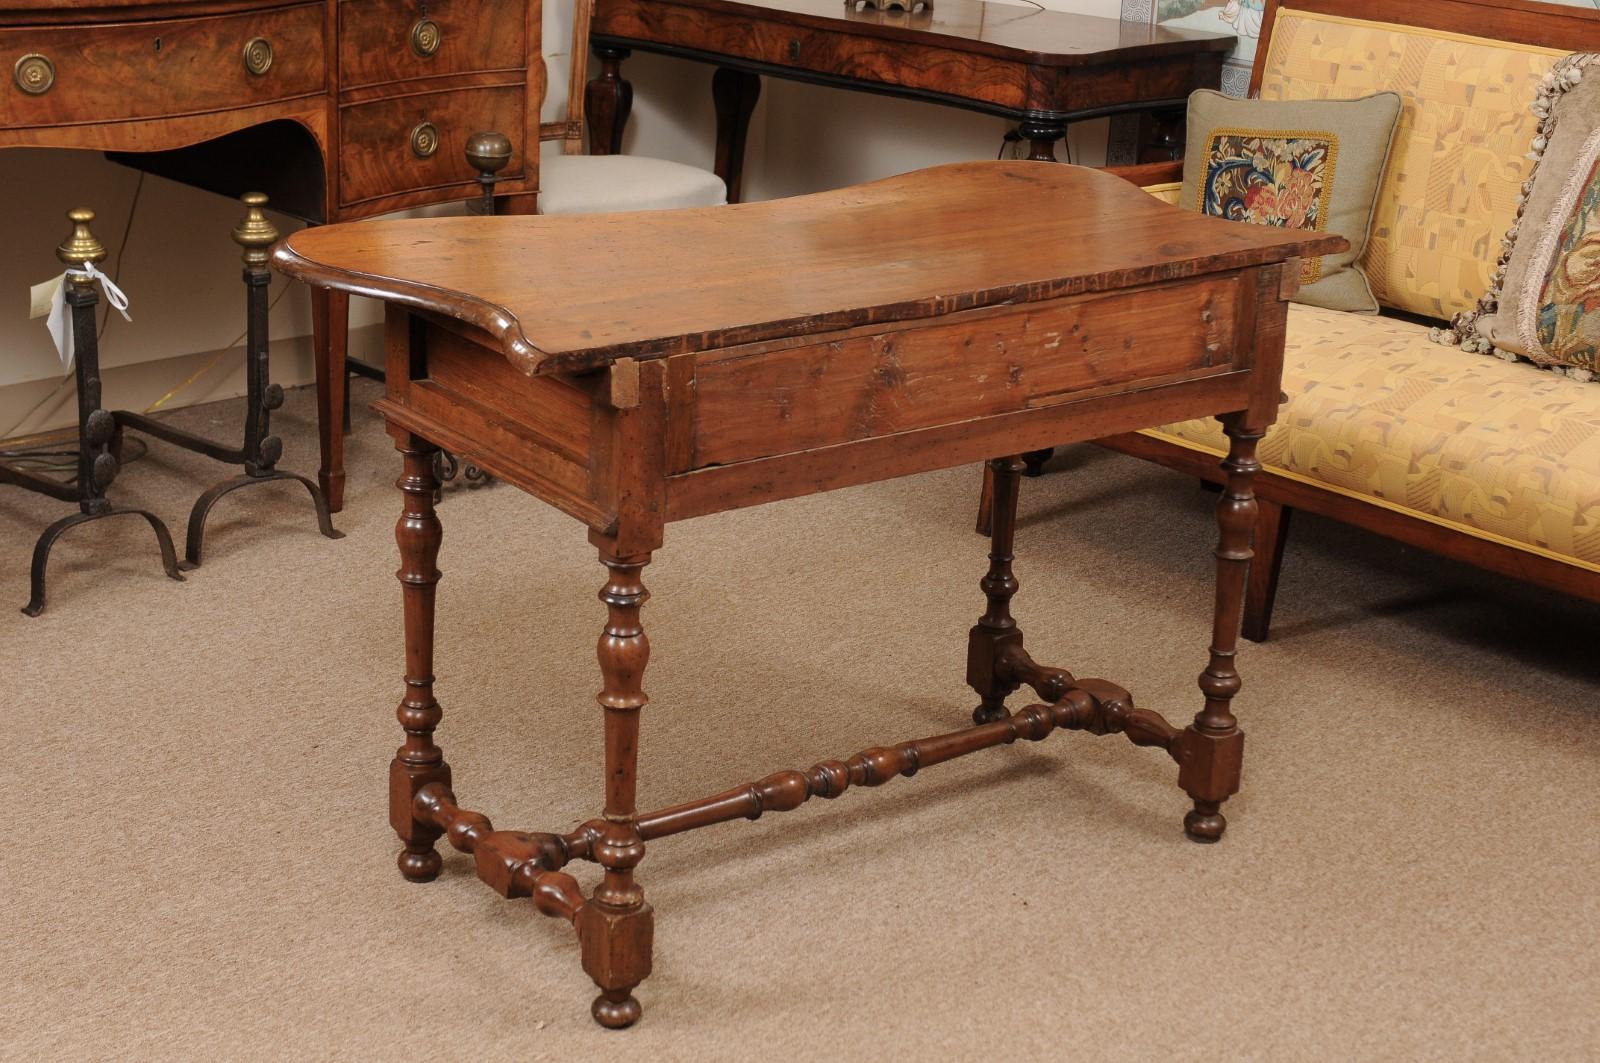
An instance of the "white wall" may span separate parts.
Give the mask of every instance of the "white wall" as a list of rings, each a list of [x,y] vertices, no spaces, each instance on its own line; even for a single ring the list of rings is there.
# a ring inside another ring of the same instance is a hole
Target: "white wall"
[[[107,327],[102,348],[108,405],[140,410],[165,397],[165,409],[244,393],[241,351],[215,356],[244,329],[238,253],[228,234],[242,212],[236,202],[147,176],[121,262],[121,283],[133,300],[131,325],[116,318]],[[63,377],[43,322],[27,320],[27,288],[61,271],[52,251],[69,230],[63,214],[74,206],[96,209],[95,232],[116,256],[139,175],[94,153],[19,149],[0,151],[0,232],[6,235],[7,253],[0,261],[0,439],[72,424],[75,417],[72,387]],[[745,198],[762,199],[839,187],[946,161],[995,158],[1007,125],[999,119],[927,104],[768,79],[753,119],[745,169]],[[624,150],[710,167],[714,148],[714,115],[710,92],[710,67],[637,53],[623,67],[636,92]],[[271,315],[275,379],[287,385],[310,382],[308,302],[302,290],[289,290]],[[565,96],[571,6],[558,1],[546,4],[546,52],[552,54],[547,119],[560,112]],[[359,300],[353,310],[352,354],[378,360],[377,313]],[[1072,132],[1073,161],[1096,163],[1104,158],[1104,123],[1090,123]],[[1048,7],[1116,18],[1121,0],[1041,0]],[[294,287],[279,279],[272,294]],[[282,230],[295,223],[274,217]]]

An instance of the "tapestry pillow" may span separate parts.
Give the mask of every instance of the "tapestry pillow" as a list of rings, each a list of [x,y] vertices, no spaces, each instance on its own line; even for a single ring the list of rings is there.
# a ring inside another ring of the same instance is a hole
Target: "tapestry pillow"
[[[1583,380],[1595,379],[1600,348],[1600,54],[1577,54],[1560,61],[1546,78],[1532,107],[1541,124],[1531,147],[1536,168],[1525,186],[1517,218],[1505,236],[1500,263],[1478,308],[1457,315],[1440,341],[1460,343],[1464,349],[1496,354],[1509,360],[1525,359]]]
[[[1297,301],[1329,309],[1376,313],[1379,307],[1364,275],[1356,264],[1367,242],[1375,201],[1401,109],[1401,96],[1388,91],[1349,101],[1252,101],[1235,99],[1211,90],[1199,90],[1190,97],[1181,204],[1188,209],[1243,222],[1339,234],[1351,243],[1348,251],[1305,261]]]

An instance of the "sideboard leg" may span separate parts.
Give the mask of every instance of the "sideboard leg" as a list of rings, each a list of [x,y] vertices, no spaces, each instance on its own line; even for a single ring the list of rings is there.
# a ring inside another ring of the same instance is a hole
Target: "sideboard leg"
[[[397,438],[397,447],[404,456],[404,472],[398,483],[404,498],[404,509],[395,529],[402,562],[396,576],[402,584],[406,655],[405,694],[396,711],[405,736],[390,768],[390,823],[404,844],[397,861],[403,877],[415,882],[431,881],[439,874],[443,862],[434,846],[441,833],[435,825],[417,820],[414,811],[415,796],[425,786],[437,782],[449,788],[452,773],[433,737],[443,713],[433,695],[435,593],[440,574],[436,566],[443,531],[434,509],[434,458],[438,447],[409,434]]]
[[[344,461],[344,434],[348,413],[347,395],[348,293],[314,287],[311,292],[313,316],[313,342],[317,395],[317,409],[320,455],[319,484],[330,513],[342,511],[345,480]]]
[[[604,869],[603,879],[576,919],[584,968],[601,990],[592,1007],[593,1018],[604,1027],[620,1028],[632,1025],[640,1016],[642,1007],[631,991],[650,974],[654,915],[634,877],[634,869],[644,856],[645,847],[636,825],[637,754],[640,711],[647,702],[641,682],[649,658],[649,644],[640,621],[640,610],[649,596],[640,576],[651,555],[618,556],[601,549],[601,560],[608,570],[608,579],[598,595],[608,608],[608,620],[598,642],[598,657],[604,685],[597,699],[605,712],[605,829],[595,849],[595,857]]]
[[[1026,464],[1019,455],[990,460],[987,464],[991,547],[989,570],[979,583],[987,598],[988,608],[969,633],[967,681],[982,699],[972,714],[975,723],[984,724],[1005,718],[1005,700],[1018,686],[998,664],[1012,648],[1020,648],[1022,635],[1010,611],[1010,602],[1020,585],[1012,572],[1019,478]]]
[[[1213,633],[1209,664],[1198,680],[1206,703],[1185,731],[1180,742],[1180,785],[1194,800],[1194,809],[1185,816],[1185,831],[1191,839],[1207,842],[1220,840],[1227,824],[1220,807],[1239,787],[1244,736],[1231,710],[1231,701],[1242,686],[1235,660],[1248,570],[1252,556],[1252,536],[1258,509],[1251,481],[1260,467],[1254,452],[1263,431],[1246,427],[1237,414],[1221,419],[1231,443],[1222,467],[1227,477],[1216,512],[1221,536],[1215,552],[1217,568]]]

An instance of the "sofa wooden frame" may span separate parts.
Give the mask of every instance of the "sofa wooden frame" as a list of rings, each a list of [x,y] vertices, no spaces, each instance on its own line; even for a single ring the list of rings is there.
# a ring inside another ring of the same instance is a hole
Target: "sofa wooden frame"
[[[1594,602],[1600,602],[1600,573],[1532,550],[1474,534],[1458,526],[1347,493],[1266,467],[1255,477],[1259,513],[1255,531],[1255,559],[1249,576],[1243,634],[1255,642],[1266,640],[1292,511],[1302,510],[1335,519],[1459,561]],[[1600,50],[1600,11],[1528,0],[1410,0],[1402,6],[1387,0],[1294,0],[1284,6],[1294,10],[1412,26],[1522,44],[1581,51]],[[1099,444],[1219,484],[1224,478],[1216,457],[1207,452],[1141,433],[1099,439]],[[1181,181],[1182,162],[1116,168],[1113,172],[1142,186]],[[1267,0],[1260,43],[1249,89],[1254,96],[1259,90],[1279,1]]]

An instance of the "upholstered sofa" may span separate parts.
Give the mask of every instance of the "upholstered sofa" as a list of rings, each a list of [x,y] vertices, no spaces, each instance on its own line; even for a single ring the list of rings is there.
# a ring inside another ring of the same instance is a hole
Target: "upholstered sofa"
[[[1329,516],[1478,566],[1600,602],[1600,383],[1430,342],[1430,328],[1473,306],[1488,288],[1530,170],[1537,120],[1530,109],[1540,82],[1562,54],[1600,50],[1600,11],[1524,0],[1303,0],[1282,4],[1269,0],[1251,90],[1266,99],[1352,98],[1387,89],[1403,95],[1403,109],[1362,263],[1384,312],[1376,317],[1293,305],[1288,322],[1283,407],[1258,452],[1264,467],[1256,482],[1260,506],[1245,622],[1246,637],[1266,639],[1291,513],[1298,509]],[[1217,483],[1225,441],[1215,421],[1193,421],[1103,440],[1102,444]],[[1125,168],[1120,174],[1175,203],[1180,186],[1181,164]]]

